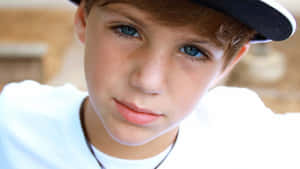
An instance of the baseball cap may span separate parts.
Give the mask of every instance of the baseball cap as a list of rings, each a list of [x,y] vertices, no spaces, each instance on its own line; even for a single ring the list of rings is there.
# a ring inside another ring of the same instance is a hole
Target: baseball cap
[[[231,16],[239,21],[244,24],[255,30],[258,33],[251,39],[250,43],[264,43],[272,41],[282,41],[287,39],[295,33],[296,29],[296,23],[295,19],[291,13],[285,8],[280,4],[273,0],[192,0],[192,1],[224,13],[227,15]],[[76,4],[80,4],[80,0],[69,0]]]

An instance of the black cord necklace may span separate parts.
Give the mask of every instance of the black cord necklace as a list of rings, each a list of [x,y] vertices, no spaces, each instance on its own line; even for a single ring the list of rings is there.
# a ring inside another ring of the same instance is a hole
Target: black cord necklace
[[[106,168],[99,160],[96,156],[94,151],[91,146],[90,141],[90,139],[87,133],[86,128],[84,116],[84,103],[83,105],[84,101],[81,105],[80,110],[80,119],[82,128],[86,143],[90,151],[96,160],[98,164],[101,169],[106,169]],[[176,135],[175,139],[168,153],[167,154],[159,163],[154,169],[157,169],[165,160],[169,155],[170,153],[173,149],[177,140],[178,135],[179,131],[178,131]]]

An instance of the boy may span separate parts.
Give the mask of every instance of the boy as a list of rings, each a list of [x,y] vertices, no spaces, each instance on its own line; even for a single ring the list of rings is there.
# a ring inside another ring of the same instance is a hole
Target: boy
[[[284,122],[277,120],[270,110],[265,107],[256,94],[246,89],[220,87],[213,89],[214,85],[230,71],[249,47],[249,43],[285,40],[295,32],[295,22],[292,16],[278,4],[272,1],[248,0],[225,0],[221,1],[207,0],[201,1],[175,0],[74,0],[78,7],[75,19],[75,31],[78,38],[85,46],[85,71],[88,93],[81,92],[70,85],[56,88],[29,81],[7,85],[1,94],[0,101],[2,157],[1,168],[59,169],[66,168],[95,169],[104,168],[108,169],[193,168],[224,168],[228,169],[279,168],[298,168],[299,150],[299,138],[292,133],[293,129],[300,129],[294,117]],[[283,132],[282,126],[289,127],[289,133]],[[282,144],[288,143],[283,148]]]

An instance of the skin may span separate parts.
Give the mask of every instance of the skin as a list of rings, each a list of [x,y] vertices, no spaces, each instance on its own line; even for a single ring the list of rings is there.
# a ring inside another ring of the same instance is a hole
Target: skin
[[[156,155],[172,144],[176,135],[180,122],[187,117],[204,94],[229,72],[250,46],[245,45],[237,56],[223,70],[224,56],[224,50],[207,40],[207,37],[196,32],[188,26],[172,27],[161,25],[148,14],[130,5],[122,3],[116,3],[93,7],[87,17],[84,11],[82,2],[75,15],[75,27],[77,37],[85,46],[85,73],[89,95],[84,104],[84,113],[87,132],[91,139],[92,144],[106,154],[125,159],[142,159]],[[114,98],[134,103],[139,107],[162,113],[162,117],[147,125],[136,125],[125,120],[116,109]],[[182,46],[193,45],[209,53],[209,57],[201,55],[198,60],[182,51]],[[133,36],[123,36],[119,25],[134,25],[139,32]],[[218,18],[214,21],[218,23]]]

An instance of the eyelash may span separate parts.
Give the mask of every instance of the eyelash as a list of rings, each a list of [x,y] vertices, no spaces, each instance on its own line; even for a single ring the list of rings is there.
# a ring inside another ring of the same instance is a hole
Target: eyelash
[[[186,57],[192,61],[192,62],[196,61],[200,62],[204,62],[209,61],[210,58],[209,57],[206,52],[193,45],[186,45],[184,46],[179,49],[180,51],[180,52],[184,53],[185,57]],[[197,50],[198,54],[199,52],[201,56],[199,57],[201,58],[195,58],[197,57],[196,55],[192,55],[188,54],[185,52],[180,49],[182,49],[186,47],[192,48],[196,50]]]
[[[139,33],[139,32],[136,28],[132,27],[134,26],[128,25],[123,24],[121,25],[112,26],[111,29],[117,34],[121,37],[130,38],[137,38],[139,37],[135,37],[131,35],[126,34],[120,31],[120,29],[121,29],[125,27],[131,28],[135,30],[138,35]]]
[[[209,58],[207,54],[200,49],[194,45],[185,45],[178,50],[184,54],[185,58],[186,57],[193,62],[196,61],[200,62],[204,62],[209,61]],[[138,38],[140,37],[139,32],[134,26],[123,24],[119,24],[121,25],[112,26],[111,28],[115,33],[121,37],[130,38]],[[185,47],[191,47],[195,49],[201,53],[204,58],[195,58],[195,56],[193,56],[181,51],[182,48],[184,48]],[[139,37],[132,36],[122,32],[123,31],[119,30],[126,27],[135,30]]]

